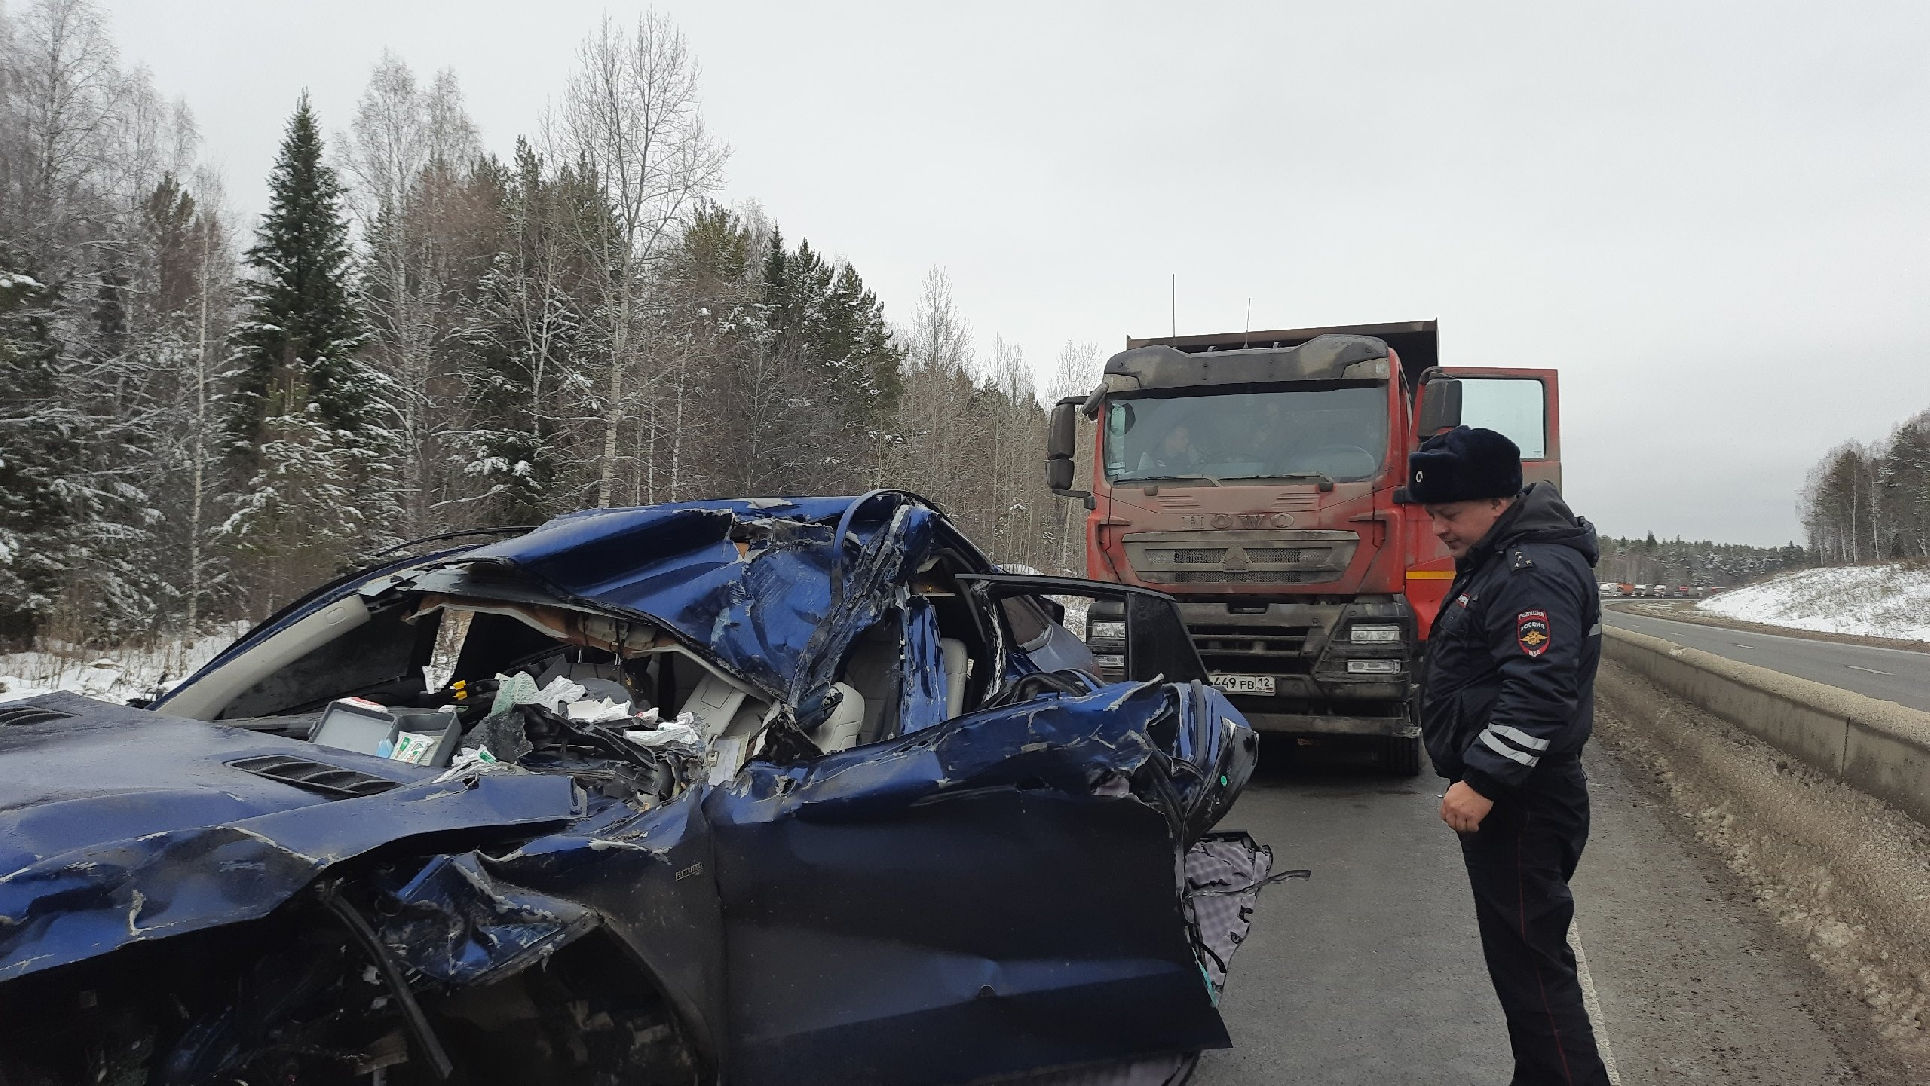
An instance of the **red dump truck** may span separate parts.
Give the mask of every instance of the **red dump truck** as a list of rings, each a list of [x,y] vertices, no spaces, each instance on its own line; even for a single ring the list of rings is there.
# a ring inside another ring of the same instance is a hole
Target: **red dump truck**
[[[1085,502],[1088,576],[1172,593],[1212,677],[1258,729],[1295,737],[1356,737],[1378,743],[1390,771],[1412,775],[1420,769],[1415,672],[1428,628],[1454,573],[1452,561],[1404,490],[1406,455],[1426,436],[1462,422],[1503,431],[1522,448],[1525,477],[1560,482],[1557,376],[1552,369],[1440,368],[1436,321],[1128,340],[1128,349],[1108,360],[1096,391],[1055,404],[1049,422],[1047,478],[1055,494]],[[1124,644],[1108,647],[1120,619],[1096,609],[1089,615],[1088,640],[1103,667],[1126,668]],[[1073,490],[1079,416],[1095,423],[1090,490]]]

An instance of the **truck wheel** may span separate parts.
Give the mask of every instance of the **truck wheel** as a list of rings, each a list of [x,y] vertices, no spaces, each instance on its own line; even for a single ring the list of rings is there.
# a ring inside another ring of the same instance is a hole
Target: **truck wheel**
[[[1383,740],[1382,760],[1384,768],[1389,774],[1405,777],[1412,777],[1420,774],[1421,764],[1422,740],[1418,737],[1388,737]]]

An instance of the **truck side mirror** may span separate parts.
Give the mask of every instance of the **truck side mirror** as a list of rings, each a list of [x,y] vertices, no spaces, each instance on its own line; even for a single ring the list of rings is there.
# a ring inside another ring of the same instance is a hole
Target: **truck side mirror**
[[[1046,479],[1048,489],[1057,496],[1068,498],[1084,498],[1087,509],[1094,508],[1094,500],[1089,492],[1072,490],[1075,469],[1076,439],[1076,423],[1075,412],[1081,402],[1078,398],[1067,398],[1055,404],[1049,415],[1047,442]]]
[[[1461,424],[1462,410],[1462,384],[1458,378],[1438,377],[1423,384],[1416,437],[1423,440],[1445,430],[1453,429]]]
[[[1079,401],[1075,399],[1065,399],[1055,404],[1050,412],[1047,451],[1048,460],[1071,460],[1076,454],[1075,414]]]

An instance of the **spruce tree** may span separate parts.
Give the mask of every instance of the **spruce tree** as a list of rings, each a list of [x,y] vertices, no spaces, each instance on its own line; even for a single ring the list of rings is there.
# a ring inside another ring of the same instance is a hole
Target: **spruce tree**
[[[349,290],[350,259],[341,183],[323,160],[319,129],[304,93],[288,129],[270,180],[270,207],[244,260],[252,272],[243,283],[245,313],[234,338],[239,372],[231,424],[241,486],[226,498],[231,511],[220,529],[228,553],[249,573],[247,587],[257,605],[274,606],[293,588],[332,574],[355,553],[381,541],[381,511],[393,507],[383,458],[393,439],[372,369],[357,355],[363,336]]]
[[[270,206],[244,259],[252,274],[246,284],[246,317],[238,329],[236,347],[242,367],[235,399],[235,436],[251,446],[261,438],[266,418],[307,412],[311,403],[323,426],[352,433],[369,428],[374,386],[355,354],[363,336],[349,289],[350,255],[342,186],[334,171],[323,162],[323,141],[305,91],[290,122],[270,179]]]
[[[0,628],[0,649],[26,648],[51,613],[66,569],[72,564],[73,511],[61,496],[71,463],[77,458],[77,435],[83,420],[58,394],[57,346],[52,330],[51,291],[21,270],[26,263],[17,252],[0,244]]]

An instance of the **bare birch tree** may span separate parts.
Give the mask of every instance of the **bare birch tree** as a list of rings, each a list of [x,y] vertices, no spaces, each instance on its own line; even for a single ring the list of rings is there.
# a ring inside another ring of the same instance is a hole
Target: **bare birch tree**
[[[185,376],[187,436],[182,450],[190,474],[186,502],[188,516],[184,630],[191,636],[200,633],[203,603],[208,594],[211,491],[218,458],[219,398],[224,366],[221,351],[232,306],[231,287],[234,280],[234,224],[228,220],[220,177],[209,169],[197,173],[198,214],[194,224],[193,244],[196,267],[194,307],[195,317],[194,350]]]
[[[602,422],[602,455],[595,497],[598,506],[610,505],[616,482],[620,429],[635,397],[625,397],[627,375],[642,371],[640,345],[635,342],[648,275],[680,222],[720,183],[728,150],[704,129],[698,97],[699,69],[679,28],[667,17],[652,11],[641,16],[633,30],[607,17],[579,48],[577,64],[552,127],[560,157],[592,170],[610,200],[614,230],[586,241],[599,257],[603,281],[602,318],[606,325],[608,360]]]
[[[24,240],[42,268],[54,264],[55,250],[71,216],[84,213],[90,204],[81,198],[84,185],[104,163],[106,141],[115,122],[122,80],[117,67],[117,55],[98,8],[87,0],[42,0],[26,8],[14,27],[9,102],[17,146],[10,156],[12,233]]]
[[[442,497],[439,472],[446,462],[438,431],[448,422],[435,386],[447,367],[437,356],[461,327],[450,298],[462,288],[450,266],[451,231],[440,228],[459,203],[463,177],[481,154],[476,129],[466,114],[455,73],[442,71],[427,90],[419,87],[410,68],[392,52],[383,53],[360,100],[348,140],[347,163],[365,254],[361,304],[374,336],[370,348],[385,375],[394,436],[396,529],[405,538],[435,530],[434,511]]]
[[[1098,384],[1101,367],[1099,346],[1092,342],[1076,343],[1068,339],[1062,346],[1054,369],[1048,397],[1049,403],[1087,394]],[[1084,541],[1084,508],[1074,501],[1061,499],[1057,502],[1058,518],[1056,553],[1059,569],[1084,574],[1085,566],[1083,554],[1075,549],[1075,544],[1082,546]],[[1074,489],[1081,489],[1084,481],[1090,479],[1093,471],[1094,427],[1078,426],[1075,430],[1077,445],[1074,461]]]

